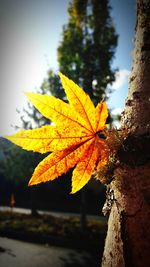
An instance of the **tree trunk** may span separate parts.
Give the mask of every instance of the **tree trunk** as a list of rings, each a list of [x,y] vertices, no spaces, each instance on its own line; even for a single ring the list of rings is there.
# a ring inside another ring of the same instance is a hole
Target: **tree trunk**
[[[113,191],[114,198],[108,222],[108,229],[102,262],[102,267],[146,267],[150,266],[150,180],[150,0],[137,0],[137,20],[135,32],[135,42],[133,66],[130,78],[128,97],[126,101],[125,109],[122,116],[122,128],[127,128],[129,133],[123,143],[122,147],[118,153],[118,157],[120,162],[118,167],[115,168],[113,179],[110,186]]]

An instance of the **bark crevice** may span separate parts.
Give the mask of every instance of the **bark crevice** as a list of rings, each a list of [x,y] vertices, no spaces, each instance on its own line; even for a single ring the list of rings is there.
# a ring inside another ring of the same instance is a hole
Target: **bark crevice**
[[[138,135],[134,134],[129,134],[125,139],[122,144],[116,156],[119,161],[121,164],[125,164],[132,167],[140,166],[148,163],[149,161],[150,163],[150,133],[149,132],[142,134]]]
[[[123,210],[121,213],[121,237],[123,245],[123,250],[124,264],[125,262],[124,266],[126,267],[131,266],[133,267],[134,265],[133,266],[132,251],[132,247],[129,241],[129,240],[126,229],[126,223],[127,219],[126,215]]]

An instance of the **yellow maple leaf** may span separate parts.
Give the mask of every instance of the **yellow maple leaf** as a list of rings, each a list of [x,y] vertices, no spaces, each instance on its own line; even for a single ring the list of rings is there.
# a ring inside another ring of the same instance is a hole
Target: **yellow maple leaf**
[[[55,125],[43,126],[43,127],[31,130],[22,130],[10,136],[4,136],[9,140],[27,150],[30,150],[42,153],[51,152],[36,168],[28,185],[32,185],[52,180],[67,172],[71,168],[75,166],[72,177],[72,193],[74,193],[81,189],[90,179],[92,174],[96,168],[100,168],[106,164],[109,156],[109,149],[107,145],[107,140],[103,139],[103,131],[106,127],[106,120],[108,116],[108,110],[105,102],[100,102],[95,108],[89,96],[76,84],[61,73],[59,73],[61,80],[69,102],[68,104],[59,99],[52,96],[36,94],[34,93],[26,93],[26,95],[32,104],[47,118],[53,121]]]

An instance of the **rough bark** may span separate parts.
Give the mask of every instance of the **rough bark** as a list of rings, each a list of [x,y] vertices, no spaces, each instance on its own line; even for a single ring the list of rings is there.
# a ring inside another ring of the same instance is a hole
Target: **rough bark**
[[[129,132],[128,136],[118,154],[118,158],[120,162],[114,172],[113,179],[110,186],[114,194],[114,198],[108,222],[108,229],[102,263],[102,267],[146,267],[150,266],[150,233],[149,229],[150,223],[150,143],[150,0],[137,0],[137,20],[135,32],[135,45],[133,59],[133,66],[130,78],[129,87],[129,91],[122,117],[122,128],[126,127]]]

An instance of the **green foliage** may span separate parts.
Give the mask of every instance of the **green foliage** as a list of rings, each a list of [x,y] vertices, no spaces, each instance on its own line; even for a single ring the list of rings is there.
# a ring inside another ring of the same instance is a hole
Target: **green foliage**
[[[4,144],[3,144],[1,140],[0,145],[1,149],[3,152],[4,156],[3,158],[0,162],[0,173],[5,180],[15,184],[27,183],[38,161],[42,160],[42,155],[41,155],[37,153],[29,152],[21,149],[21,148],[11,144],[10,143]]]
[[[50,91],[50,94],[56,97],[60,97],[58,98],[63,99],[65,98],[65,93],[60,81],[60,78],[50,69],[48,72],[48,76],[47,80],[45,80],[47,87],[45,89],[45,93],[49,93]]]
[[[112,60],[113,59],[118,37],[115,31],[110,15],[110,7],[107,0],[94,0],[90,1],[86,0],[74,0],[70,4],[68,9],[69,15],[69,20],[68,24],[64,26],[62,40],[58,49],[58,60],[60,69],[63,73],[82,86],[84,89],[90,96],[96,104],[103,98],[106,97],[106,89],[107,85],[112,83],[115,79],[115,72],[111,69],[110,65]]]

